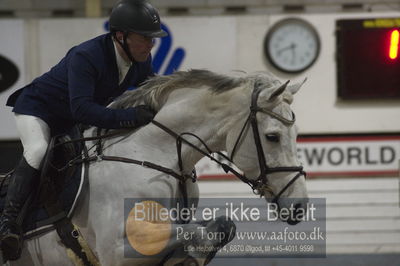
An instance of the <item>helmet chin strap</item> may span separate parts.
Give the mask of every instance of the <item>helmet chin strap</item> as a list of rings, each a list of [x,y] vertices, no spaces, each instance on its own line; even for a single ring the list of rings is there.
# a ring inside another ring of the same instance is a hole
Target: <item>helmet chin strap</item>
[[[115,33],[113,34],[114,38],[116,41],[124,51],[128,58],[132,63],[136,62],[133,57],[131,53],[127,44],[127,38],[129,33],[128,32],[124,32],[123,35],[123,41],[122,41],[117,38]]]

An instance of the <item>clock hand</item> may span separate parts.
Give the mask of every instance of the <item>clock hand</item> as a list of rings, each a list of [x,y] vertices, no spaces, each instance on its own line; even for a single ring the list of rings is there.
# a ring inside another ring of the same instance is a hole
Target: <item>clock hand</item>
[[[296,49],[296,45],[295,43],[291,43],[290,48],[292,52],[292,64],[294,64],[295,59],[296,55],[296,51],[295,47]]]
[[[293,44],[289,45],[285,47],[284,47],[277,51],[278,55],[279,55],[283,52],[287,50],[293,49],[292,48]]]

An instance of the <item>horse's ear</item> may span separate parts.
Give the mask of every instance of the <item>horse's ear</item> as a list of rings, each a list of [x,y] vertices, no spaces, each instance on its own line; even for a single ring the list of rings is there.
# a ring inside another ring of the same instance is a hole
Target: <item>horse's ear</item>
[[[288,81],[287,81],[276,89],[277,90],[274,90],[268,100],[269,101],[273,101],[280,95],[284,92],[286,88],[290,81],[289,79]]]
[[[307,79],[306,77],[302,82],[293,84],[288,86],[287,89],[292,95],[296,94],[304,83],[308,80]]]

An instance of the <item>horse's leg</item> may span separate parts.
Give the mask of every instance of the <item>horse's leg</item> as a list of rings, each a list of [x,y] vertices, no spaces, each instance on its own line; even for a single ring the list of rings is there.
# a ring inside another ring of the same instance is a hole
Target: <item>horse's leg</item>
[[[70,266],[74,265],[68,256],[65,248],[60,242],[56,231],[52,231],[33,239],[25,241],[23,251],[19,260],[10,262],[10,265],[16,266],[21,265],[44,266],[51,265]]]
[[[206,259],[205,264],[208,264],[214,257],[219,249],[220,249],[233,240],[236,234],[236,226],[233,221],[225,216],[221,216],[211,221],[206,224],[207,232],[217,233],[214,235],[218,235],[218,242],[214,247],[213,251],[208,254]]]
[[[235,224],[224,216],[222,216],[210,221],[204,221],[197,224],[193,224],[195,227],[187,225],[179,225],[180,229],[177,229],[180,235],[187,235],[186,241],[180,243],[184,246],[179,249],[178,248],[165,265],[170,266],[183,262],[183,265],[207,265],[215,255],[217,251],[228,243],[234,238],[236,230]],[[175,235],[175,239],[179,239],[179,236]],[[186,256],[182,256],[183,253]]]

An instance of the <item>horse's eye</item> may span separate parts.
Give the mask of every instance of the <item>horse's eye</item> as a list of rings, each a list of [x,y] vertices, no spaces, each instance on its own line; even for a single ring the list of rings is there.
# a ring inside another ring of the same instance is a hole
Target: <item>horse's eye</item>
[[[268,141],[277,143],[281,140],[280,139],[279,135],[275,134],[268,134],[267,133],[266,138]]]

